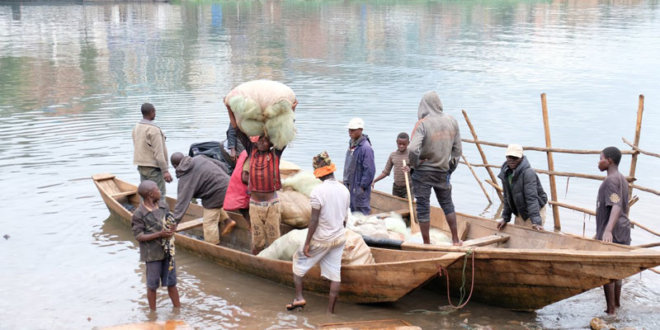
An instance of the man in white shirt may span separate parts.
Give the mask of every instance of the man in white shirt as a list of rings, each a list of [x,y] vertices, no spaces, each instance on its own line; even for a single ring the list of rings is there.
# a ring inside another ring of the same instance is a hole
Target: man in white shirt
[[[335,179],[334,174],[336,167],[332,162],[326,151],[313,158],[314,175],[323,182],[314,188],[310,196],[310,201],[312,208],[312,212],[305,243],[295,254],[293,260],[293,270],[296,296],[292,303],[286,306],[288,310],[305,307],[306,302],[302,294],[303,288],[302,280],[307,271],[320,261],[321,275],[331,281],[327,313],[333,313],[339,290],[341,280],[340,276],[341,260],[345,242],[345,225],[348,215],[350,204],[350,194],[347,188]]]

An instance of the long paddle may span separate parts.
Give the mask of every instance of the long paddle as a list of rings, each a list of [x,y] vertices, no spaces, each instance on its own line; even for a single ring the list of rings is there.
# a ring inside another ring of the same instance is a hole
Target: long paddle
[[[410,213],[410,223],[411,233],[416,233],[420,231],[419,226],[416,219],[415,220],[415,215],[413,205],[411,192],[409,180],[408,172],[404,172],[404,176],[406,187],[409,207]],[[407,161],[403,160],[403,166],[406,167],[406,162]]]

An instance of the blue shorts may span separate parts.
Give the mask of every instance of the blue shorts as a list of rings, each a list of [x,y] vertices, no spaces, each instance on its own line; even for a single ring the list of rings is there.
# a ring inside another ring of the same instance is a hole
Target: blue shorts
[[[164,258],[166,259],[150,262],[146,262],[147,288],[155,290],[160,286],[168,286],[166,287],[175,286],[177,283],[175,265],[173,258],[172,261],[172,270],[169,270],[169,262],[170,258]]]

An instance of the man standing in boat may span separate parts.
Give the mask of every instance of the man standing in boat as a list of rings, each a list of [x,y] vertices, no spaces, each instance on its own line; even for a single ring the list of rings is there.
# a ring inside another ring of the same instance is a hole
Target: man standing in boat
[[[134,147],[134,165],[137,165],[140,176],[140,181],[150,180],[156,183],[161,193],[161,199],[165,200],[166,189],[165,182],[172,182],[172,177],[168,170],[168,166],[167,151],[165,143],[166,138],[162,131],[154,122],[156,115],[156,109],[151,103],[144,103],[141,107],[142,119],[133,129],[132,136]]]
[[[220,244],[219,226],[221,221],[226,221],[222,235],[229,233],[235,225],[235,221],[229,218],[223,207],[225,196],[230,179],[225,164],[217,160],[201,155],[193,157],[185,156],[178,151],[171,155],[171,161],[176,170],[176,176],[178,180],[177,202],[173,215],[178,223],[184,216],[190,204],[191,198],[200,198],[203,206],[203,229],[205,241],[214,244]]]
[[[600,154],[600,159],[598,163],[598,167],[600,171],[607,171],[607,175],[603,182],[598,190],[596,212],[596,238],[605,242],[630,245],[631,241],[630,233],[631,225],[628,216],[629,207],[628,203],[629,197],[628,183],[625,177],[618,171],[618,167],[621,157],[621,153],[619,149],[615,147],[606,147]],[[613,314],[620,305],[620,300],[622,280],[615,280],[603,286],[607,306],[606,313]]]
[[[361,118],[352,118],[347,127],[350,138],[349,147],[346,153],[343,177],[343,183],[349,189],[350,195],[350,208],[351,212],[360,212],[365,215],[371,214],[370,202],[371,188],[375,173],[375,165],[374,152],[372,148],[371,143],[367,135],[363,134],[364,122]]]
[[[293,271],[296,297],[292,303],[286,306],[287,310],[305,307],[306,302],[303,296],[303,277],[315,264],[320,263],[321,269],[321,276],[331,281],[327,313],[334,313],[334,309],[340,287],[341,278],[340,274],[341,262],[345,241],[345,225],[351,200],[350,194],[347,188],[335,179],[334,174],[336,168],[326,151],[313,158],[314,175],[323,182],[314,188],[309,196],[312,210],[307,236],[304,244],[293,256]]]
[[[512,213],[515,215],[515,225],[530,227],[536,230],[543,230],[545,219],[547,196],[534,169],[530,165],[528,160],[523,154],[523,149],[521,145],[515,144],[509,144],[505,153],[506,161],[502,166],[500,174],[497,176],[502,180],[503,194],[504,197],[503,202],[502,220],[498,222],[497,226],[498,230],[502,230],[510,222]]]
[[[453,246],[462,244],[457,232],[456,216],[452,199],[450,179],[451,173],[456,169],[462,150],[459,128],[456,120],[451,116],[444,113],[441,101],[436,92],[430,91],[424,94],[418,109],[418,121],[415,126],[408,149],[409,155],[409,167],[404,168],[404,172],[412,168],[413,193],[417,202],[417,215],[424,244],[430,244],[429,232],[430,228],[430,200],[431,188],[435,191],[436,197],[444,213],[452,234]]]

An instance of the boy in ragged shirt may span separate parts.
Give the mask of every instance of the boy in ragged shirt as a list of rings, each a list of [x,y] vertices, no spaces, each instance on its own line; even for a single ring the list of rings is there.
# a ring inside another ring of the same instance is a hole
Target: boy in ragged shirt
[[[405,183],[404,173],[402,169],[404,159],[407,163],[409,157],[407,148],[409,144],[409,137],[407,133],[403,132],[398,134],[396,141],[397,146],[397,150],[390,154],[382,173],[372,181],[372,189],[375,183],[390,175],[393,168],[394,170],[394,180],[392,188],[392,195],[403,198],[407,198],[407,191]]]
[[[132,232],[139,243],[140,259],[146,263],[147,291],[147,299],[151,310],[156,310],[156,291],[160,285],[167,286],[169,295],[174,307],[180,307],[174,260],[165,250],[165,241],[174,235],[174,228],[164,226],[168,210],[168,204],[161,200],[161,193],[156,183],[150,180],[145,180],[138,186],[138,194],[142,197],[142,201],[134,213],[132,219]]]

